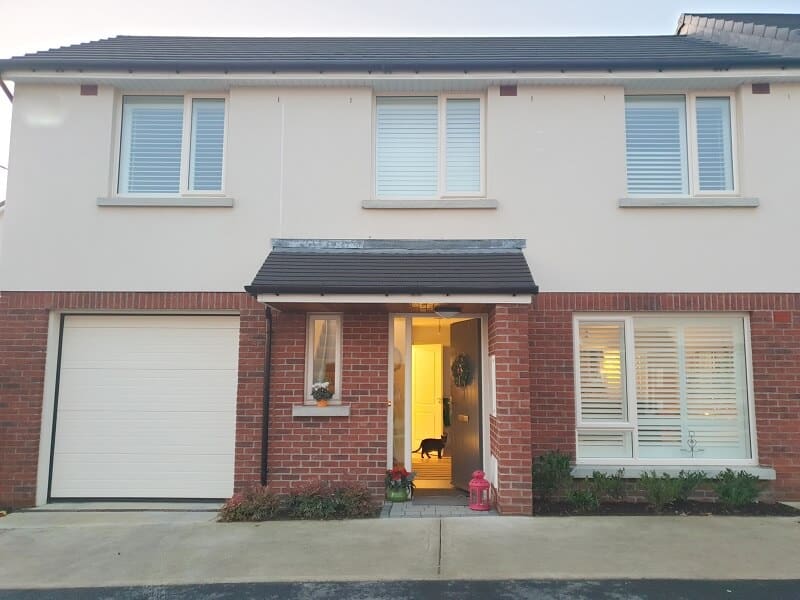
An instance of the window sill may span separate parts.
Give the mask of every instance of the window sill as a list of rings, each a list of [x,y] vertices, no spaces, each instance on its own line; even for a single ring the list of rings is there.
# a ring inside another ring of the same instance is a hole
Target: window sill
[[[776,480],[776,470],[770,467],[752,466],[718,465],[675,466],[653,465],[601,465],[579,464],[572,468],[572,478],[590,478],[595,470],[605,474],[612,475],[616,474],[620,469],[624,469],[624,479],[639,479],[644,472],[648,473],[655,471],[657,475],[667,474],[671,476],[677,476],[682,470],[689,472],[704,471],[708,477],[714,477],[728,468],[736,472],[742,471],[757,476],[762,480]]]
[[[312,405],[292,405],[292,417],[312,417],[316,416],[333,417],[346,417],[350,415],[350,405],[329,405],[325,407],[321,407]]]
[[[750,198],[730,196],[719,196],[717,197],[696,197],[652,198],[630,197],[618,199],[618,208],[757,208],[760,204],[759,198]]]
[[[97,198],[97,206],[138,207],[233,207],[234,201],[233,197],[223,196],[185,196],[141,197],[131,197],[119,196],[113,197]]]
[[[496,209],[499,203],[496,199],[478,198],[441,198],[443,199],[425,200],[403,199],[380,199],[366,200],[362,201],[362,208],[367,209]]]

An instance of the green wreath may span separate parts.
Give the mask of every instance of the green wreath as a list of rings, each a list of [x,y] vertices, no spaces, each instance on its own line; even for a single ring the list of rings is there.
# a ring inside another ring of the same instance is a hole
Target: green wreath
[[[454,384],[458,387],[466,387],[472,380],[472,366],[469,357],[464,353],[457,355],[452,364],[451,369]]]

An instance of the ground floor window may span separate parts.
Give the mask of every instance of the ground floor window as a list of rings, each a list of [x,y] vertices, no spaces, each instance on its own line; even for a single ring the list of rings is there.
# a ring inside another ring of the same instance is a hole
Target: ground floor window
[[[306,384],[307,402],[312,402],[316,399],[329,399],[333,402],[340,402],[342,341],[341,332],[341,314],[309,314],[307,327],[306,376]],[[321,387],[323,392],[318,392]]]
[[[748,373],[748,324],[746,316],[666,315],[614,316],[576,316],[574,321],[577,416],[577,457],[579,462],[633,464],[752,463],[754,458]]]

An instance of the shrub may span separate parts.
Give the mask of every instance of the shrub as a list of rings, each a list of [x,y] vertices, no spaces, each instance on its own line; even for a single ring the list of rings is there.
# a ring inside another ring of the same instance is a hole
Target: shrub
[[[727,507],[743,507],[756,501],[759,493],[759,480],[757,476],[748,473],[744,471],[735,472],[730,469],[726,469],[717,476],[714,480],[713,487],[717,494],[720,502]]]
[[[681,470],[678,476],[678,479],[680,483],[676,500],[685,501],[689,498],[699,485],[706,481],[706,473],[702,471],[694,472],[689,472]]]
[[[619,469],[616,474],[611,475],[598,471],[594,471],[591,478],[588,482],[589,489],[593,492],[597,499],[608,498],[619,501],[624,497],[624,469]]]
[[[219,521],[226,522],[250,522],[270,520],[274,518],[280,510],[281,506],[280,498],[265,487],[254,487],[235,495],[222,506],[219,512]]]
[[[364,485],[356,483],[335,483],[320,481],[315,481],[292,489],[286,502],[287,516],[294,519],[318,520],[364,518],[376,516],[378,508],[369,491]]]
[[[659,477],[654,470],[650,473],[642,473],[640,481],[640,484],[648,501],[657,512],[661,512],[666,506],[677,500],[681,492],[682,487],[682,483],[681,479],[672,477],[666,472]]]
[[[570,456],[559,451],[551,451],[539,456],[536,460],[533,466],[533,477],[534,487],[539,493],[541,499],[547,501],[571,479],[571,471]]]
[[[599,499],[592,490],[572,490],[567,495],[567,502],[577,511],[582,513],[589,512],[594,512],[598,510],[600,505]]]

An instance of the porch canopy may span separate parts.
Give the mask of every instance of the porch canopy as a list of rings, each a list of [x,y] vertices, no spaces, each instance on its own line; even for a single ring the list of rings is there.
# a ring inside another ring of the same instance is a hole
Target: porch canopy
[[[501,303],[528,303],[538,290],[522,250],[526,243],[519,239],[463,240],[310,239],[274,239],[271,251],[246,291],[264,303],[275,305],[303,303],[382,304],[429,304],[435,306],[444,303],[496,304]]]

